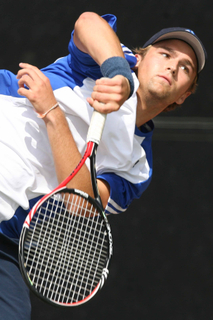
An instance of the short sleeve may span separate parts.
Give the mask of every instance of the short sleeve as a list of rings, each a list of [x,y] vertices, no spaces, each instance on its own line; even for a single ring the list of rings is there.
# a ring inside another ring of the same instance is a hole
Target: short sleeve
[[[152,170],[150,170],[150,174],[148,179],[145,181],[141,182],[137,184],[134,184],[119,176],[114,173],[105,173],[101,175],[100,175],[96,178],[101,179],[107,181],[110,186],[110,197],[108,201],[107,207],[105,209],[106,214],[116,214],[121,213],[126,211],[128,207],[134,199],[137,199],[141,197],[142,193],[146,190],[150,183],[151,182]]]

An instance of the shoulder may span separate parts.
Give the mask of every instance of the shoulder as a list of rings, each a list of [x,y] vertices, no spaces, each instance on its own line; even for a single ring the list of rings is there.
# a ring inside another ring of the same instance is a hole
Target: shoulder
[[[0,94],[5,95],[11,95],[15,97],[20,97],[17,92],[18,88],[18,81],[15,74],[7,70],[0,70]]]

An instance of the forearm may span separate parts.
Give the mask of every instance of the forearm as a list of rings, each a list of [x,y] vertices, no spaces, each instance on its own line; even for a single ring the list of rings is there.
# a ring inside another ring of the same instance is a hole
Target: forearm
[[[81,15],[75,24],[74,35],[74,41],[77,47],[82,51],[88,54],[100,65],[107,59],[114,56],[119,56],[124,57],[124,55],[121,47],[120,42],[116,34],[106,21],[98,15],[90,12],[86,12]]]
[[[51,147],[54,160],[55,168],[58,180],[59,183],[66,179],[69,174],[75,169],[82,157],[80,153],[77,148],[76,144],[71,133],[67,122],[63,112],[59,107],[46,115],[44,119],[46,126],[49,140]],[[69,182],[68,187],[73,188],[79,189],[87,193],[91,196],[94,196],[90,177],[90,173],[85,163],[83,166],[74,178]],[[108,183],[104,181],[98,181],[98,187],[104,208],[107,204],[110,193],[110,189]]]
[[[60,183],[74,170],[78,163],[81,159],[81,155],[77,148],[76,144],[71,133],[63,111],[59,108],[56,108],[46,115],[44,119],[46,125],[47,131],[48,136],[52,151],[58,182]],[[82,191],[86,192],[92,196],[93,194],[91,183],[89,170],[85,164],[78,173],[70,182],[67,187],[81,189]]]

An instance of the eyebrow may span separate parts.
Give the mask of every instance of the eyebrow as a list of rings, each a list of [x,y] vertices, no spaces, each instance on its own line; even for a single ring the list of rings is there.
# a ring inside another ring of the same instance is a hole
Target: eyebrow
[[[162,45],[161,45],[157,48],[161,48],[166,50],[171,53],[175,56],[177,56],[176,52],[177,51],[169,47]],[[191,67],[193,71],[195,71],[195,67],[193,65],[190,60],[186,59],[183,59],[184,62]]]

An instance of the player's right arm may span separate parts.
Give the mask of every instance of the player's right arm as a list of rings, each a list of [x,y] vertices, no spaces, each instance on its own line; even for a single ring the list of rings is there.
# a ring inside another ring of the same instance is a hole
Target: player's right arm
[[[120,57],[124,58],[123,50],[122,50],[120,42],[116,34],[107,22],[101,17],[95,13],[89,12],[81,14],[75,24],[74,33],[74,42],[78,49],[91,56],[100,67],[107,59],[114,57]],[[130,84],[126,77],[122,75],[117,75],[112,78],[102,78],[97,80],[92,95],[88,99],[88,101],[93,108],[100,112],[109,113],[118,110],[125,101],[129,98],[130,92]]]
[[[100,65],[107,59],[113,56],[117,56],[124,57],[120,42],[116,34],[107,22],[107,21],[95,13],[90,12],[86,12],[81,14],[75,24],[74,33],[74,41],[79,50],[91,56],[95,60],[98,65]]]

